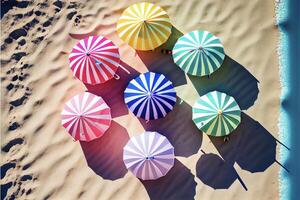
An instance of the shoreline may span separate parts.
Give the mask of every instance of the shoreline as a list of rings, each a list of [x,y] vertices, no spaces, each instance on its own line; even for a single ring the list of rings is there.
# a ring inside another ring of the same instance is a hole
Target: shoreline
[[[300,31],[299,30],[299,23],[295,19],[300,17],[297,9],[300,5],[298,1],[289,1],[285,0],[278,3],[276,9],[276,19],[279,26],[280,38],[279,42],[280,74],[280,78],[282,90],[281,95],[280,120],[279,124],[280,132],[280,140],[288,147],[281,146],[280,151],[280,162],[290,170],[289,172],[284,169],[279,170],[280,196],[280,200],[293,199],[297,199],[299,195],[298,187],[300,183],[299,171],[300,167],[299,162],[296,161],[300,151],[299,145],[300,139],[297,132],[297,125],[298,127],[297,117],[300,110],[299,99],[299,79],[296,74],[300,74],[299,67],[298,69],[299,62],[296,57],[300,52],[299,48],[296,44],[299,40]]]

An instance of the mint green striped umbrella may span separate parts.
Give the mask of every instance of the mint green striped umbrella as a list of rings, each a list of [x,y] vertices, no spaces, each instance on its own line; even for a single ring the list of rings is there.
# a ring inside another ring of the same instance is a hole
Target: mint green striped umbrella
[[[196,30],[188,33],[179,38],[176,43],[173,49],[172,53],[174,62],[183,70],[187,73],[191,75],[199,76],[203,76],[208,75],[212,73],[220,67],[225,57],[223,46],[219,38],[215,36],[211,33],[207,31]]]
[[[197,127],[202,131],[209,135],[214,136],[226,136],[236,128],[239,124],[241,120],[241,111],[239,106],[233,97],[226,94],[217,91],[213,91],[206,94],[198,99],[193,107],[193,120]]]

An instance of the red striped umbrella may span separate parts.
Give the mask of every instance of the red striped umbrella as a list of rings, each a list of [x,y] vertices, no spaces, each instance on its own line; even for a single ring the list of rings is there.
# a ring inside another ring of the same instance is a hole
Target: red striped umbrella
[[[118,47],[110,40],[102,36],[90,36],[79,41],[74,47],[69,55],[69,59],[70,67],[74,75],[80,80],[85,83],[93,85],[103,83],[109,80],[114,77],[118,79],[119,77],[116,72],[119,66],[120,60],[120,56],[118,51]]]
[[[62,124],[64,127],[75,140],[88,141],[101,137],[109,127],[111,122],[111,114],[109,106],[107,105],[101,97],[92,94],[88,92],[84,92],[77,95],[71,98],[65,105],[63,110],[61,114]]]

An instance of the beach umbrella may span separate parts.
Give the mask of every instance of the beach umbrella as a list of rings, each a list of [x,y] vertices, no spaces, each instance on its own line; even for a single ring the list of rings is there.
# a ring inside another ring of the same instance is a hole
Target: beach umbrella
[[[163,9],[156,5],[151,3],[144,2],[142,3],[133,4],[124,11],[117,24],[117,31],[120,38],[134,48],[138,50],[150,50],[154,49],[162,44],[167,40],[171,33],[172,26],[169,18],[167,14]]]
[[[66,103],[63,110],[61,114],[62,124],[63,126],[75,140],[86,141],[90,141],[97,138],[101,137],[110,126],[111,120],[111,114],[109,106],[107,105],[101,97],[92,94],[88,92],[84,92],[74,96]]]
[[[226,94],[217,91],[213,91],[206,94],[202,96],[198,99],[193,107],[193,120],[197,127],[204,132],[209,135],[214,136],[226,136],[236,128],[239,124],[241,120],[241,111],[237,103],[234,98]]]
[[[167,79],[164,75],[156,73],[151,72],[147,72],[130,81],[127,87],[124,92],[124,96],[125,102],[130,110],[138,117],[148,120],[156,119],[164,117],[167,113],[171,111],[176,103],[176,93],[173,86],[172,82]]]
[[[170,143],[166,137],[156,132],[145,132],[137,136],[132,137],[124,147],[123,155],[123,159],[126,166],[128,170],[132,172],[135,176],[143,180],[150,180],[157,179],[167,174],[169,170],[173,167],[174,163],[174,147]]]
[[[73,71],[73,75],[83,82],[89,84],[93,85],[103,83],[109,80],[114,77],[118,79],[119,77],[116,72],[119,66],[120,60],[120,56],[118,51],[118,47],[110,40],[102,36],[89,36],[79,41],[73,48],[69,56],[69,61],[71,70]]]
[[[199,76],[203,76],[208,75],[212,73],[220,67],[225,57],[223,46],[219,38],[215,36],[211,33],[207,31],[196,30],[188,33],[179,38],[175,44],[172,53],[173,59],[176,64],[183,70],[187,73],[191,75]]]

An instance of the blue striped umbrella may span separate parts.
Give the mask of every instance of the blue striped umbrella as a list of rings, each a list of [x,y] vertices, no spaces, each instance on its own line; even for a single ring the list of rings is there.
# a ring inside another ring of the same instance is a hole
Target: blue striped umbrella
[[[171,111],[176,103],[176,93],[173,86],[172,82],[167,79],[164,75],[156,73],[151,72],[147,72],[130,81],[127,87],[124,92],[124,96],[125,102],[130,110],[138,117],[148,120],[156,119],[164,117],[167,113]]]

